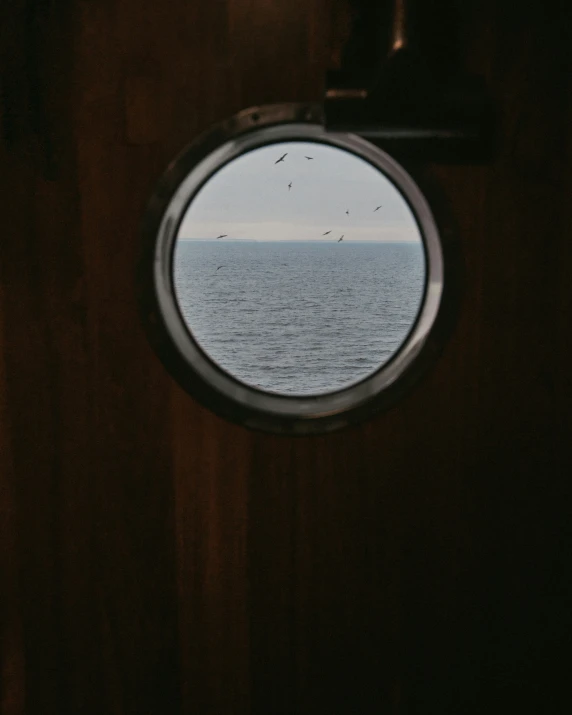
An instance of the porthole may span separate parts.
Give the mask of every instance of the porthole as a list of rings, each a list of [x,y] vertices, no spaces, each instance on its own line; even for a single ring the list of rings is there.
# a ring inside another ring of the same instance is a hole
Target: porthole
[[[444,258],[438,228],[427,200],[409,173],[389,155],[355,135],[327,133],[314,113],[296,105],[279,105],[247,111],[197,140],[169,167],[150,203],[144,222],[144,253],[140,268],[140,294],[144,320],[151,342],[168,369],[187,391],[219,414],[253,428],[299,434],[333,430],[389,404],[413,380],[438,326],[444,295]]]

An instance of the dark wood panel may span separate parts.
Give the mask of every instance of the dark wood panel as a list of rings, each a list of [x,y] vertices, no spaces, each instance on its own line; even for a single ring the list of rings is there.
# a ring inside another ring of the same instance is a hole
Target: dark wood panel
[[[429,167],[448,197],[463,258],[463,295],[457,324],[440,360],[414,391],[389,412],[362,426],[324,437],[290,439],[249,432],[211,415],[174,385],[146,344],[138,322],[134,285],[141,213],[154,182],[173,156],[200,131],[250,104],[320,99],[326,64],[336,61],[348,26],[345,2],[236,0],[162,4],[130,0],[36,5],[44,27],[36,32],[38,73],[28,73],[26,3],[17,0],[4,6],[2,86],[18,89],[3,112],[2,195],[6,231],[0,244],[0,461],[2,601],[1,715],[68,713],[327,713],[475,713],[527,709],[565,713],[571,704],[564,685],[570,663],[570,399],[571,253],[569,218],[571,123],[570,10],[546,6],[510,8],[503,3],[458,3],[463,53],[471,70],[485,73],[498,104],[501,129],[498,158],[488,167]],[[32,102],[35,78],[40,78],[40,105]],[[31,109],[43,111],[40,124]]]
[[[25,670],[20,595],[20,552],[17,534],[16,516],[16,502],[14,492],[14,467],[9,427],[10,423],[7,394],[7,373],[5,367],[4,353],[0,350],[0,433],[2,441],[0,452],[0,582],[2,586],[0,597],[0,707],[3,715],[13,715],[23,712],[25,700]],[[0,345],[5,345],[4,320],[0,311]],[[0,310],[4,305],[2,290],[2,284],[0,284]]]
[[[80,3],[76,18],[76,81],[73,98],[80,231],[86,269],[85,290],[89,307],[88,324],[91,364],[94,470],[92,489],[94,517],[94,597],[97,610],[98,662],[104,670],[97,680],[92,680],[102,702],[99,707],[89,704],[90,711],[145,712],[178,711],[180,704],[177,628],[174,511],[168,382],[149,351],[139,325],[133,282],[138,250],[138,229],[145,198],[161,161],[157,140],[166,132],[161,93],[155,98],[159,107],[149,106],[149,96],[137,131],[141,139],[133,136],[132,107],[126,90],[141,78],[152,87],[164,88],[165,69],[152,50],[155,36],[161,38],[161,15],[152,3]]]
[[[47,134],[35,137],[33,124],[19,147],[8,146],[3,195],[13,196],[6,225],[15,231],[2,246],[5,351],[18,532],[21,555],[21,613],[23,621],[27,713],[140,712],[153,708],[178,707],[178,686],[173,529],[166,379],[158,372],[138,326],[132,288],[140,198],[147,188],[137,186],[141,164],[148,165],[147,146],[128,155],[123,136],[114,134],[117,146],[103,144],[108,128],[125,121],[124,113],[97,115],[95,105],[86,126],[82,115],[84,96],[94,97],[98,83],[81,66],[80,43],[97,27],[81,24],[82,16],[63,4],[57,8],[42,5],[43,41],[36,61],[42,66],[41,111],[46,117]],[[104,78],[107,60],[117,77],[117,55],[110,53],[97,64]],[[46,174],[45,152],[53,152],[55,171]],[[114,25],[107,23],[100,37],[109,39]],[[26,141],[36,150],[26,152]],[[108,160],[111,154],[121,169]]]

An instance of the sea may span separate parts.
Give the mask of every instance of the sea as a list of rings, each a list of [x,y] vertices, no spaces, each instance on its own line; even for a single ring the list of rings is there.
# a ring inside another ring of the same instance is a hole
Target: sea
[[[188,328],[203,351],[225,371],[240,381],[268,392],[292,395],[310,395],[336,391],[362,380],[390,360],[403,343],[415,322],[423,298],[425,283],[425,259],[422,243],[253,241],[215,241],[211,240],[178,240],[174,257],[174,280],[176,297]]]

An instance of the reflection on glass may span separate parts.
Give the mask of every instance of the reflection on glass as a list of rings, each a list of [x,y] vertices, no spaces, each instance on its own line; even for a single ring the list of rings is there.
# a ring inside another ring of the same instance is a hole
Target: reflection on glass
[[[422,239],[411,211],[396,187],[378,170],[352,153],[325,144],[297,141],[270,145],[245,153],[219,170],[201,189],[187,209],[179,230],[174,256],[174,279],[176,296],[187,327],[206,354],[224,370],[242,382],[269,392],[294,395],[310,395],[339,390],[368,376],[388,361],[400,348],[414,323],[424,295],[425,261]]]

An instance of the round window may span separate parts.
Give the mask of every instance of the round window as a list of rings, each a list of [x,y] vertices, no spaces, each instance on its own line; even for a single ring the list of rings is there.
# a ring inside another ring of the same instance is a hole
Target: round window
[[[238,119],[210,133],[186,150],[170,167],[151,202],[145,224],[147,254],[142,263],[142,294],[145,320],[152,342],[172,373],[187,390],[216,411],[245,425],[281,432],[302,433],[335,429],[390,401],[400,383],[405,384],[436,323],[443,295],[443,256],[437,228],[428,203],[410,175],[386,153],[354,135],[330,134],[310,117],[301,122],[295,104],[243,112]]]

